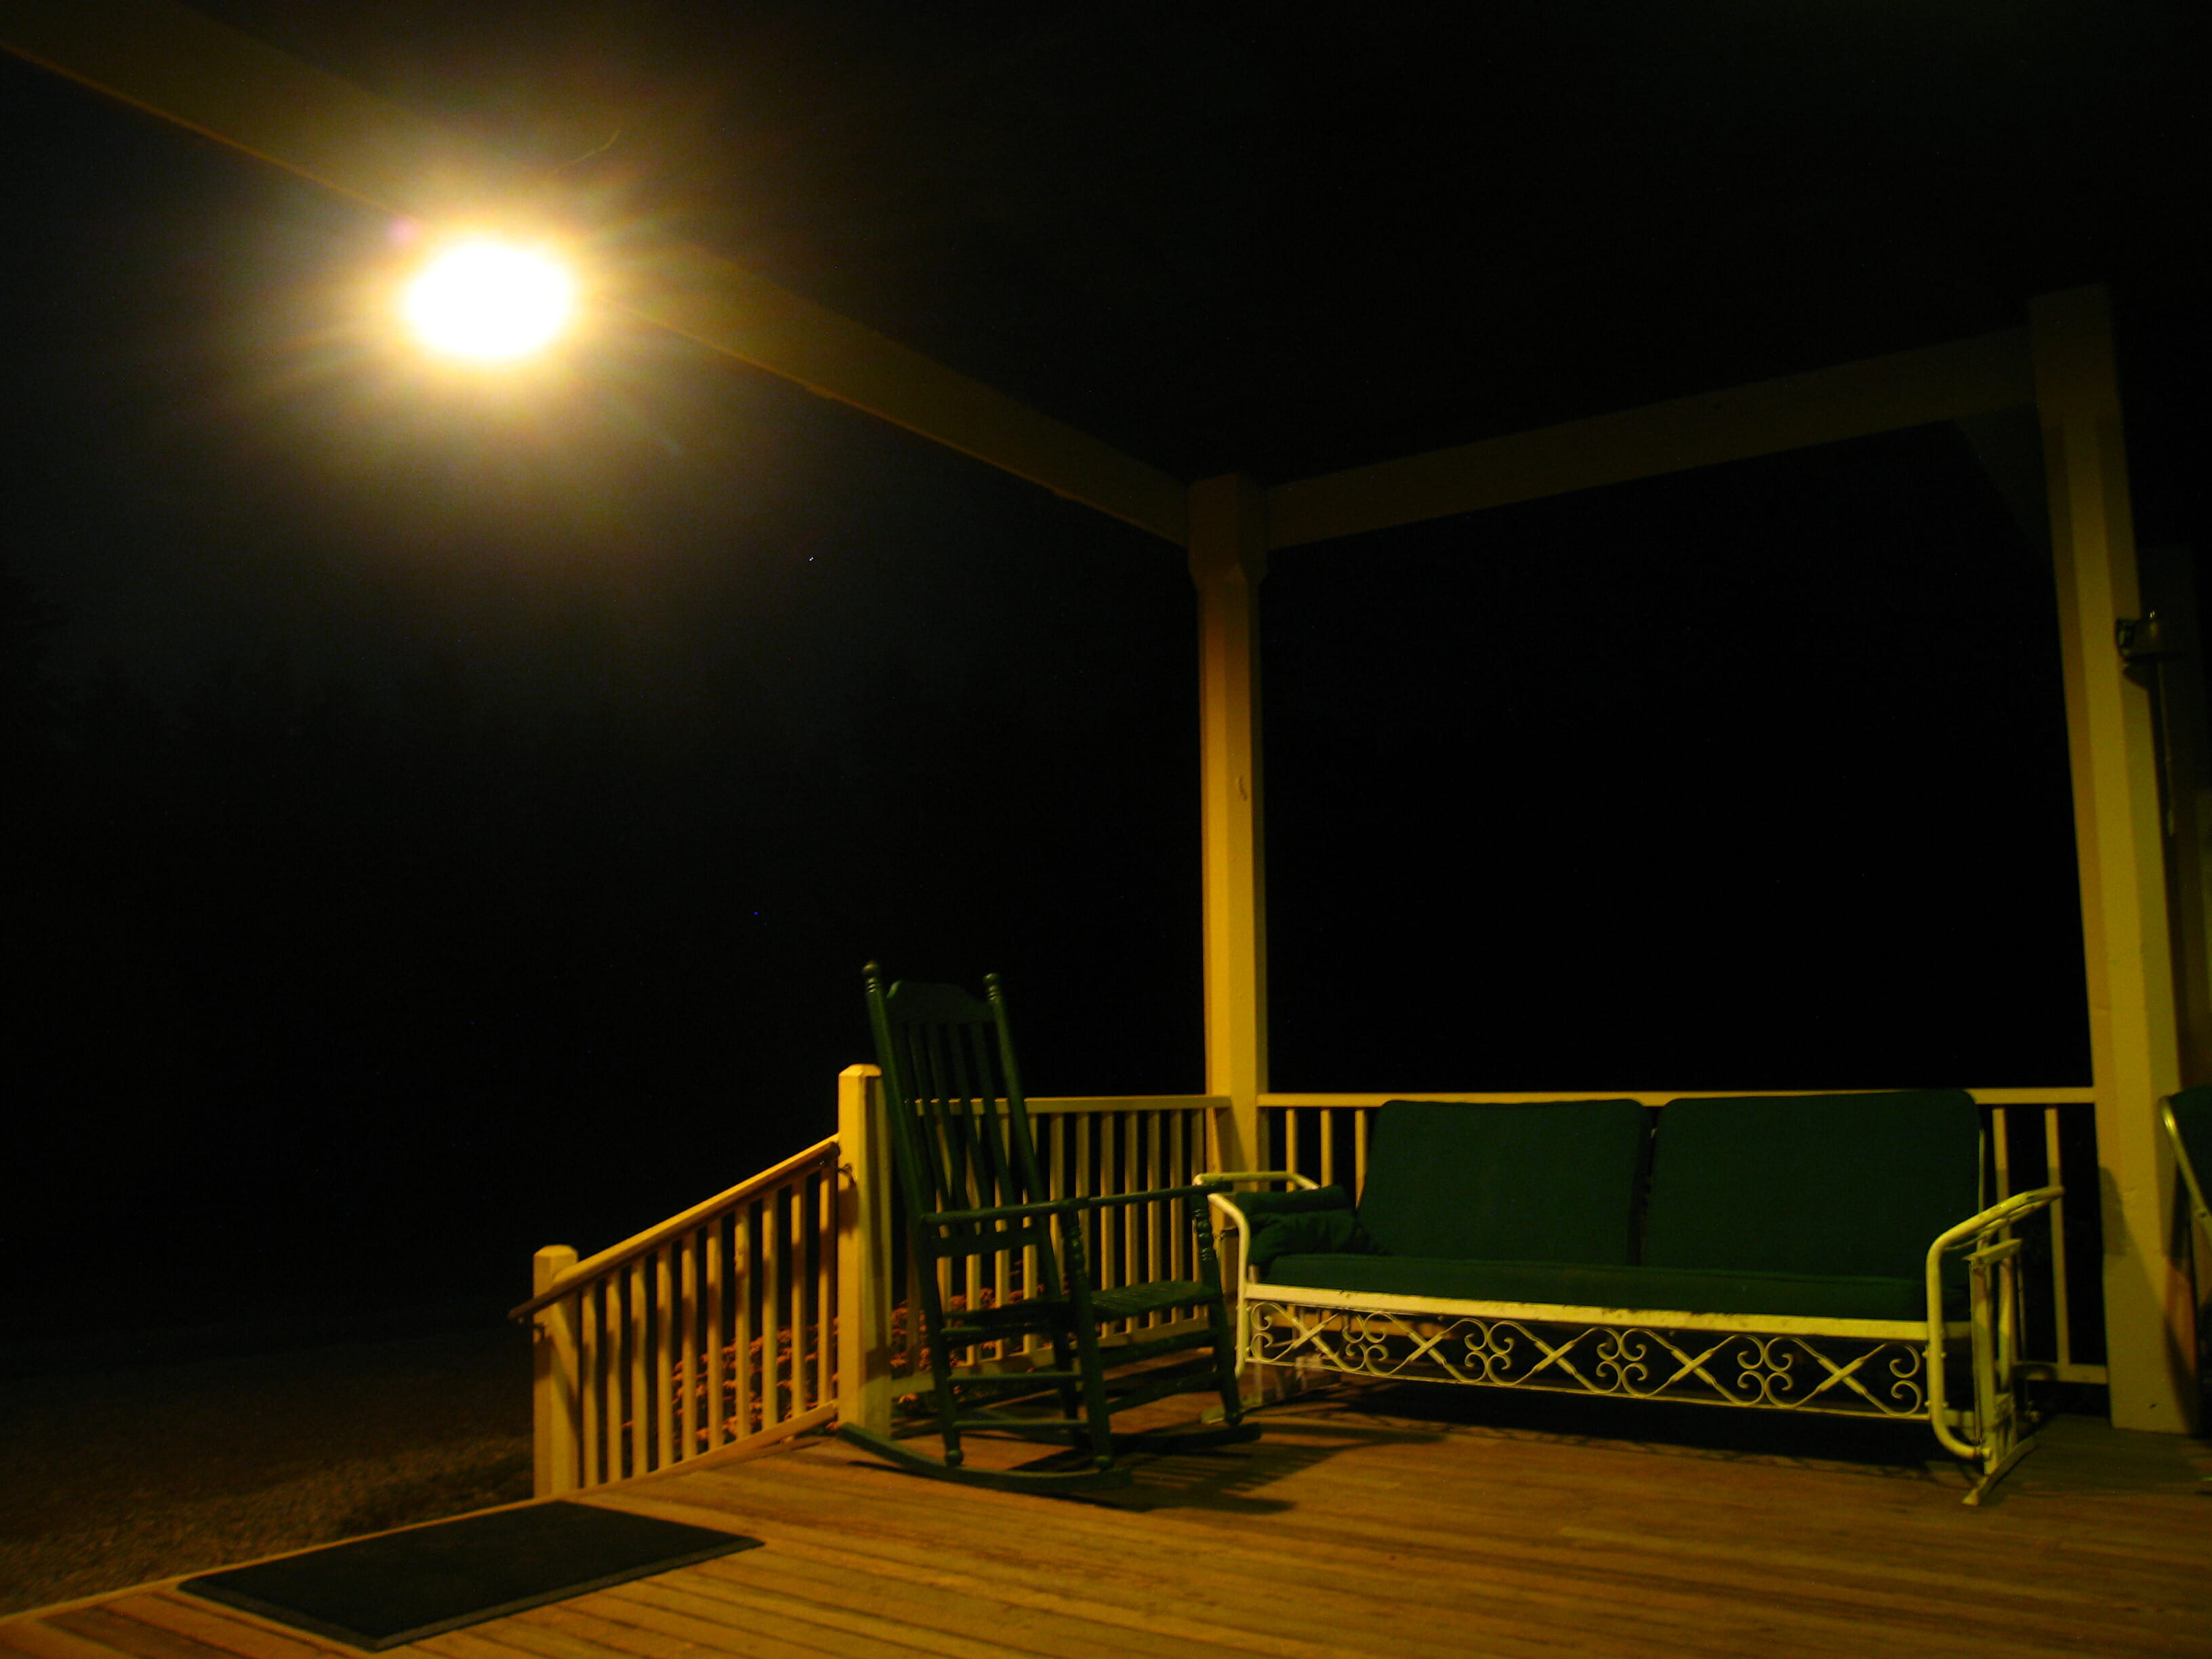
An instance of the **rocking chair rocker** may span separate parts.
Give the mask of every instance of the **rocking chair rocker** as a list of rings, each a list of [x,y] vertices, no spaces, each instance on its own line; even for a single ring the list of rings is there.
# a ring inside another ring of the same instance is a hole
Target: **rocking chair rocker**
[[[1120,1458],[1127,1452],[1194,1449],[1257,1438],[1259,1428],[1243,1424],[1229,1322],[1202,1185],[1108,1196],[1049,1197],[1041,1179],[1001,990],[996,975],[987,977],[987,1003],[951,985],[902,982],[885,989],[879,968],[866,969],[869,1005],[884,1086],[933,1388],[933,1414],[908,1431],[942,1437],[941,1458],[853,1425],[840,1427],[841,1437],[906,1469],[934,1478],[1011,1490],[1067,1491],[1129,1485],[1134,1472]],[[1180,1200],[1194,1234],[1198,1278],[1093,1289],[1085,1264],[1085,1216],[1131,1205]],[[1118,1412],[1209,1384],[1218,1392],[1224,1420],[1220,1427],[1115,1435],[1109,1419]],[[1058,1468],[981,1469],[965,1463],[961,1437],[976,1431],[1068,1446]],[[989,1343],[1011,1354],[1032,1334],[1049,1343],[1049,1366],[955,1376],[955,1357]],[[990,1306],[949,1305],[939,1285],[939,1262],[996,1264]],[[1185,1310],[1203,1315],[1205,1324],[1135,1338],[1103,1353],[1100,1324]],[[1204,1352],[1166,1365],[1145,1363],[1189,1349]]]

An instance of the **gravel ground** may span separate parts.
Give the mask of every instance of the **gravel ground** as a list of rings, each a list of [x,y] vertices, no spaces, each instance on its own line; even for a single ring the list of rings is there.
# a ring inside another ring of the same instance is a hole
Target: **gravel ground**
[[[0,1380],[0,1614],[529,1497],[530,1361],[526,1332],[512,1327],[81,1375],[47,1375]]]

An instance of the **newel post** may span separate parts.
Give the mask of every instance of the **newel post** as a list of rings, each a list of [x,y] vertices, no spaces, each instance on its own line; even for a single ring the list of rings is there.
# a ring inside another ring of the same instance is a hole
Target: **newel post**
[[[573,1297],[540,1309],[532,1317],[533,1495],[542,1498],[580,1486],[578,1346],[575,1325],[576,1302]],[[578,1253],[571,1246],[557,1245],[540,1249],[532,1258],[532,1296],[541,1295],[578,1261]]]
[[[839,1420],[886,1436],[890,1431],[892,1390],[890,1355],[891,1206],[879,1068],[872,1065],[854,1065],[840,1073],[838,1103],[838,1173],[837,1380]]]

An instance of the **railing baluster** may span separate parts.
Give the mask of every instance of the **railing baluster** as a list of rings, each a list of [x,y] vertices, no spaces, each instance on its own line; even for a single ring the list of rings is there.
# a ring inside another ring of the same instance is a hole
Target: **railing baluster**
[[[577,1302],[577,1322],[579,1339],[579,1415],[581,1445],[580,1472],[581,1485],[587,1487],[601,1483],[600,1335],[599,1300],[604,1285],[588,1285],[583,1287]]]
[[[839,1198],[835,1167],[824,1171],[820,1180],[817,1232],[818,1255],[817,1341],[819,1363],[817,1406],[827,1405],[836,1398],[836,1346],[835,1322],[839,1297],[837,1231]]]
[[[1194,1279],[1196,1272],[1189,1258],[1194,1248],[1184,1205],[1179,1200],[1170,1207],[1169,1276],[1179,1281]],[[1190,1158],[1194,1114],[1179,1112],[1171,1115],[1172,1167],[1170,1185],[1177,1187],[1193,1184]]]
[[[787,1325],[790,1334],[788,1404],[785,1419],[801,1414],[807,1407],[810,1366],[805,1356],[804,1340],[809,1280],[806,1262],[805,1228],[810,1213],[805,1185],[803,1180],[791,1188],[785,1273],[787,1287]]]
[[[1140,1163],[1141,1147],[1139,1127],[1136,1112],[1118,1113],[1121,1122],[1123,1154],[1121,1192],[1135,1193],[1145,1190]],[[1143,1271],[1138,1257],[1142,1246],[1142,1218],[1137,1206],[1123,1206],[1120,1210],[1123,1250],[1121,1285],[1127,1285],[1141,1283]],[[1134,1318],[1122,1322],[1122,1330],[1134,1334],[1142,1322]]]
[[[629,1474],[634,1476],[649,1472],[649,1431],[652,1419],[651,1400],[647,1391],[649,1284],[645,1257],[632,1263],[629,1277],[630,1384],[629,1402],[631,1430]]]
[[[607,1443],[604,1479],[611,1481],[623,1478],[624,1450],[623,1394],[623,1328],[622,1297],[624,1275],[618,1272],[607,1277],[604,1300],[605,1348],[603,1358],[605,1428]]]
[[[2064,1211],[2064,1195],[2053,1201],[2045,1212],[2051,1233],[2057,1357],[2062,1365],[2074,1364],[2069,1313],[2068,1258]],[[2062,1114],[2056,1106],[2043,1108],[2047,1165],[2046,1183],[2063,1186],[2071,1177],[2062,1165],[2060,1125]]]
[[[730,1383],[730,1365],[726,1352],[732,1336],[726,1303],[727,1291],[724,1271],[726,1241],[731,1218],[720,1215],[711,1223],[707,1233],[706,1289],[708,1316],[707,1343],[707,1445],[710,1449],[720,1446],[726,1437],[729,1405],[725,1393]]]
[[[1055,1152],[1059,1118],[1048,1114],[1035,1120],[1032,1125],[1034,1147],[1039,1164],[1039,1173],[1047,1199],[1058,1197],[1058,1175]],[[1039,1252],[1034,1243],[1024,1246],[1021,1262],[1022,1290],[1024,1298],[1038,1294]],[[1035,1355],[1042,1346],[1041,1334],[1034,1331],[1024,1334],[1021,1352],[1026,1355]],[[1045,1218],[1040,1224],[1050,1227],[1050,1218]]]
[[[680,1405],[676,1459],[679,1461],[694,1455],[697,1452],[698,1316],[698,1255],[701,1235],[696,1231],[684,1236],[678,1250],[680,1300],[677,1323]]]
[[[1142,1268],[1143,1278],[1148,1281],[1164,1278],[1163,1220],[1161,1202],[1156,1200],[1144,1206],[1145,1259]],[[1146,1164],[1143,1175],[1146,1190],[1156,1190],[1168,1184],[1162,1177],[1163,1165],[1160,1113],[1148,1112],[1143,1114]],[[1146,1317],[1143,1322],[1147,1327],[1158,1325],[1167,1316],[1156,1311]]]
[[[1353,1114],[1355,1140],[1355,1202],[1363,1197],[1367,1174],[1370,1130],[1374,1114],[1372,1109],[1356,1109]]]
[[[756,1323],[751,1308],[758,1287],[754,1268],[752,1232],[760,1200],[755,1197],[737,1211],[732,1229],[730,1271],[732,1279],[733,1419],[732,1439],[744,1439],[756,1431],[754,1375],[752,1351]]]
[[[779,1296],[782,1252],[781,1217],[782,1193],[781,1188],[764,1194],[760,1210],[761,1231],[757,1273],[760,1296],[759,1328],[755,1335],[761,1346],[759,1395],[760,1428],[765,1429],[781,1420],[781,1413]]]
[[[1012,1255],[1003,1244],[992,1254],[994,1304],[1002,1305],[1008,1300],[1012,1274]],[[993,1116],[994,1132],[999,1140],[1000,1157],[999,1170],[1011,1172],[1014,1167],[1010,1119],[995,1112]],[[1012,1357],[1014,1352],[1003,1339],[991,1345],[991,1357],[1002,1360]],[[1002,1237],[1011,1230],[1010,1224],[1000,1222],[993,1224],[993,1231]],[[1010,1194],[1002,1188],[993,1200],[995,1205],[1009,1202]]]
[[[675,1449],[675,1304],[672,1243],[663,1244],[653,1256],[655,1359],[653,1382],[655,1407],[655,1468],[665,1467],[678,1460]]]
[[[1094,1138],[1103,1142],[1103,1129],[1098,1128],[1098,1115],[1094,1113],[1084,1113],[1073,1121],[1077,1137],[1074,1196],[1098,1194],[1099,1171],[1095,1168]],[[1086,1270],[1094,1286],[1098,1284],[1099,1263],[1103,1253],[1104,1235],[1097,1222],[1098,1212],[1079,1212],[1075,1222],[1084,1243]]]

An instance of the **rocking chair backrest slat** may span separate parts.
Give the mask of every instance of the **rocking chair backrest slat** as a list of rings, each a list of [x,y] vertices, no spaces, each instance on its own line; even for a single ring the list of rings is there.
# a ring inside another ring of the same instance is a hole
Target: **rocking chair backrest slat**
[[[1000,1218],[958,1223],[937,1220],[943,1213],[994,1209],[1038,1201],[1047,1197],[1038,1170],[1003,999],[995,975],[987,980],[988,1001],[977,1000],[956,986],[902,981],[885,988],[878,968],[867,969],[868,998],[894,1137],[894,1158],[917,1243],[931,1256],[957,1256],[1036,1248],[1044,1280],[1058,1280],[1049,1231],[1037,1218]]]

